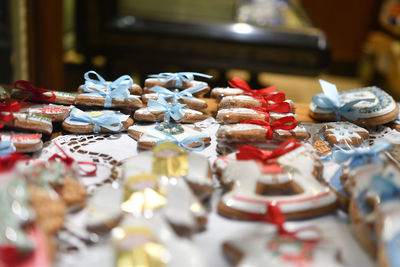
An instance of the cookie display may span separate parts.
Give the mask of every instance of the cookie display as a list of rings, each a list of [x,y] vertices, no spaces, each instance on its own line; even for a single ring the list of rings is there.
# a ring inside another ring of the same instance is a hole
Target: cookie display
[[[27,153],[39,151],[43,147],[43,143],[41,138],[41,134],[32,134],[28,133],[14,132],[2,131],[0,134],[0,147],[2,152],[6,151],[13,152],[13,151],[21,153]],[[8,142],[9,145],[4,144],[3,142]],[[12,143],[12,148],[11,146]]]
[[[236,156],[238,160],[229,163],[222,173],[220,181],[229,190],[223,194],[218,204],[218,214],[230,218],[250,220],[263,220],[267,215],[267,206],[272,203],[277,203],[285,217],[289,219],[310,218],[335,211],[337,207],[337,196],[318,180],[321,168],[321,164],[314,153],[310,145],[294,146],[296,140],[292,139],[272,152],[266,153],[251,153],[255,149],[245,147]]]
[[[32,114],[38,116],[49,118],[54,122],[62,122],[69,114],[73,107],[74,106],[66,106],[50,104],[31,104],[23,103],[19,112],[23,113]]]
[[[84,111],[74,108],[71,112],[69,117],[62,123],[62,128],[68,132],[85,134],[86,133],[96,133],[103,132],[107,133],[112,132],[119,132],[124,131],[133,124],[133,120],[131,119],[129,115],[126,115],[118,111],[105,110],[99,111]]]
[[[13,113],[12,114],[12,118],[10,121],[4,122],[4,128],[6,129],[25,130],[42,133],[45,134],[51,134],[53,130],[52,122],[51,119],[45,117],[33,115],[34,114],[28,114],[19,112],[15,112]]]
[[[337,121],[341,119],[347,120],[359,125],[370,126],[381,125],[395,120],[399,110],[398,106],[392,97],[378,87],[368,87],[346,91],[338,93],[336,86],[323,80],[319,80],[324,93],[322,93],[314,96],[312,102],[309,107],[310,113],[309,113],[312,118],[319,121]]]
[[[318,135],[314,136],[313,145],[317,152],[321,156],[329,156],[332,151],[339,149],[351,149],[365,145],[365,141],[369,139],[369,132],[365,129],[361,127],[346,121],[347,122],[338,122],[326,123],[321,129]]]
[[[239,108],[238,108],[231,108],[227,109],[219,109],[216,118],[217,122],[222,123],[230,124],[239,123],[252,119],[269,121],[271,123],[280,118],[287,116],[293,116],[297,121],[297,116],[292,113],[285,113],[269,112],[264,109]]]
[[[204,89],[194,94],[197,98],[209,92],[210,88],[206,82],[198,81],[194,80],[195,77],[199,77],[208,79],[212,78],[212,76],[200,73],[194,72],[179,72],[177,73],[162,73],[149,75],[149,77],[145,81],[145,85],[144,92],[148,93],[150,89],[155,86],[159,86],[164,87],[168,89],[173,89],[183,90],[189,88],[193,86],[197,86],[199,85],[204,86]]]
[[[138,142],[138,146],[140,149],[147,150],[154,148],[158,143],[166,142],[166,141],[175,143],[184,148],[190,150],[201,150],[211,142],[211,137],[207,134],[206,134],[198,128],[196,126],[187,124],[183,125],[176,125],[171,128],[163,128],[162,124],[158,124],[142,125],[136,124],[129,127],[128,130],[128,134],[134,139]]]
[[[41,103],[46,102],[64,105],[73,105],[77,94],[66,92],[57,91],[53,91],[42,88],[38,88],[34,85],[28,82],[29,81],[19,80],[14,83],[14,88],[11,93],[11,97],[17,99],[26,99],[33,102],[37,102]]]
[[[83,92],[76,97],[74,104],[80,106],[115,108],[136,109],[142,107],[142,101],[140,100],[140,96],[130,94],[129,89],[133,86],[133,81],[131,77],[127,75],[123,75],[111,83],[106,82],[100,75],[93,71],[89,71],[84,74],[85,84],[81,85],[80,87]],[[90,78],[90,75],[95,75],[96,79]]]
[[[306,129],[302,126],[297,125],[296,119],[292,116],[286,116],[269,123],[268,121],[251,119],[239,124],[221,125],[216,134],[217,138],[221,141],[229,143],[244,142],[259,142],[271,140],[277,140],[281,141],[289,138],[294,137],[298,140],[305,140],[309,138],[309,134]]]

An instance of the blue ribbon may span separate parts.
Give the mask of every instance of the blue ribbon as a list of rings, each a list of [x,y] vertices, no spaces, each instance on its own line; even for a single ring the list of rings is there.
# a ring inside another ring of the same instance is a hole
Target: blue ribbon
[[[133,81],[131,77],[127,75],[123,75],[111,83],[109,83],[102,77],[94,71],[87,71],[84,75],[86,82],[82,87],[84,91],[84,95],[99,95],[105,98],[104,107],[109,108],[112,104],[112,99],[115,98],[121,100],[128,98],[130,94],[129,88],[131,88],[133,84]],[[92,79],[88,76],[93,73],[97,79]]]
[[[332,157],[337,163],[342,163],[352,158],[352,160],[349,166],[350,168],[354,168],[363,165],[366,159],[371,158],[376,162],[379,162],[378,154],[385,151],[392,149],[392,144],[384,141],[377,142],[367,150],[356,149],[347,151],[342,149],[334,151]]]
[[[180,99],[187,99],[192,98],[194,93],[201,91],[207,87],[205,84],[198,84],[196,85],[179,92],[175,92],[161,86],[154,86],[149,90],[160,95],[166,99],[172,98],[173,100],[173,104],[177,104]]]
[[[335,112],[336,116],[336,120],[340,120],[340,117],[343,117],[353,121],[357,120],[359,116],[359,111],[356,109],[353,110],[352,107],[356,104],[362,101],[372,102],[376,99],[372,98],[367,98],[354,100],[349,102],[343,105],[340,100],[338,91],[335,85],[323,80],[319,80],[321,86],[323,91],[323,93],[315,95],[312,97],[313,102],[318,108],[331,110]]]
[[[181,147],[187,150],[194,151],[199,151],[203,150],[205,146],[204,142],[202,138],[210,137],[206,134],[202,134],[193,136],[190,136],[180,141],[175,137],[174,136],[155,129],[152,129],[147,132],[147,134],[161,140],[157,141],[157,145],[161,143],[167,142],[171,142],[176,144]],[[190,147],[189,145],[194,143],[199,143],[202,145],[199,147]]]
[[[370,189],[378,194],[380,198],[380,201],[383,202],[389,201],[395,199],[395,198],[400,199],[400,187],[396,185],[392,178],[393,174],[389,174],[386,176],[381,175],[383,174],[375,174],[372,179]]]
[[[166,73],[152,74],[147,77],[153,78],[157,78],[160,82],[168,82],[173,80],[177,81],[175,83],[175,87],[179,89],[181,89],[183,85],[183,82],[190,82],[194,80],[194,76],[202,77],[210,79],[212,76],[200,73],[194,72],[180,72],[176,73]]]
[[[157,101],[153,99],[149,99],[148,103],[148,107],[161,112],[165,112],[164,119],[164,121],[169,121],[171,116],[175,121],[177,121],[183,117],[185,113],[185,111],[181,109],[186,105],[184,104],[175,104],[170,105],[163,97],[158,97]]]
[[[0,156],[1,154],[3,156],[8,155],[16,151],[16,149],[12,141],[8,140],[0,140]]]
[[[89,115],[81,110],[74,107],[70,113],[70,119],[74,121],[84,122],[89,124],[93,124],[94,126],[94,132],[97,133],[101,131],[100,127],[103,127],[115,132],[120,130],[122,126],[122,124],[120,120],[117,116],[110,114],[104,114],[97,117],[93,117]]]

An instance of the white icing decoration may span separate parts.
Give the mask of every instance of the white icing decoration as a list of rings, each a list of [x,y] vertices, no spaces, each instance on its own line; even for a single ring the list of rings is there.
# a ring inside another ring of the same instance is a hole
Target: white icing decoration
[[[235,101],[237,100],[242,101],[253,101],[260,102],[257,99],[251,96],[245,95],[239,95],[235,96],[226,96],[222,98],[220,103]]]
[[[28,134],[20,133],[10,134],[4,133],[6,134],[1,133],[0,136],[0,140],[9,140],[13,142],[15,144],[33,144],[40,143],[41,141],[41,135],[39,134]]]
[[[146,108],[141,108],[135,111],[135,113],[139,114],[146,115],[154,113],[164,113],[149,107],[144,107]],[[194,110],[192,109],[184,108],[182,109],[186,115],[186,113],[188,114],[203,115],[203,113],[199,111]]]
[[[76,94],[65,92],[56,91],[52,91],[52,92],[45,92],[42,94],[48,97],[51,97],[53,92],[54,93],[57,96],[71,98],[75,98],[76,96]]]
[[[73,106],[67,106],[48,104],[44,104],[40,105],[35,105],[26,107],[21,109],[20,112],[35,113],[54,114],[60,114],[65,113],[71,110],[72,110]]]
[[[237,88],[224,87],[226,88],[221,87],[217,87],[217,88],[212,89],[212,94],[218,94],[225,95],[223,94],[232,95],[242,94],[245,92],[241,89]]]
[[[30,114],[20,113],[15,112],[14,114],[13,112],[14,117],[23,119],[36,121],[51,125],[52,125],[51,119],[44,117],[34,115]]]

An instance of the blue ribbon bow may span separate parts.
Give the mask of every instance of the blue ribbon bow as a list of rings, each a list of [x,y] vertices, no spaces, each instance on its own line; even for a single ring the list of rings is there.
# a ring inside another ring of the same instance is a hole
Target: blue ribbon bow
[[[171,116],[175,121],[177,121],[183,117],[185,113],[185,111],[181,109],[186,105],[184,104],[175,104],[170,105],[163,97],[158,97],[157,101],[153,99],[149,99],[148,103],[148,107],[161,112],[165,112],[164,119],[164,121],[169,121]]]
[[[379,195],[380,201],[383,202],[389,201],[396,198],[400,198],[400,188],[393,180],[393,174],[391,173],[385,176],[381,174],[375,174],[372,179],[370,189],[371,190]]]
[[[8,140],[0,140],[0,155],[4,155],[2,156],[8,155],[16,151],[16,149],[12,141]]]
[[[315,95],[312,97],[313,102],[318,108],[331,110],[335,112],[336,116],[335,120],[340,120],[341,116],[353,121],[357,120],[359,116],[359,111],[356,109],[353,110],[352,107],[356,104],[362,101],[372,102],[376,99],[370,98],[366,98],[354,100],[344,104],[342,104],[340,100],[338,91],[335,85],[323,80],[319,80],[321,86],[323,91],[323,93]]]
[[[206,134],[202,134],[193,136],[190,136],[180,141],[175,137],[174,136],[155,129],[152,129],[147,132],[147,134],[153,137],[158,138],[161,140],[157,141],[157,145],[161,143],[167,142],[171,142],[176,144],[181,147],[187,150],[195,151],[199,151],[203,150],[205,145],[204,142],[203,138],[210,137]],[[199,143],[202,145],[198,147],[190,147],[189,145],[195,143]]]
[[[172,98],[173,100],[173,104],[177,104],[180,99],[187,99],[192,98],[194,93],[201,91],[207,87],[205,84],[198,84],[196,85],[179,92],[175,92],[161,86],[155,86],[150,89],[150,91],[156,93],[160,96],[164,97],[166,99]]]
[[[93,131],[96,133],[100,132],[102,127],[106,128],[113,132],[121,130],[122,124],[120,120],[117,116],[116,116],[112,114],[104,114],[97,117],[93,117],[79,109],[75,108],[74,107],[70,113],[70,119],[73,121],[77,121],[95,125]]]
[[[194,72],[180,72],[176,73],[166,73],[152,74],[147,77],[153,78],[157,78],[160,82],[168,82],[173,80],[177,81],[175,83],[175,87],[179,89],[181,89],[183,85],[183,82],[190,82],[194,80],[194,76],[202,77],[210,79],[212,76],[200,73]]]
[[[130,94],[129,88],[131,88],[133,84],[133,81],[131,77],[127,75],[123,75],[111,83],[107,82],[104,78],[94,71],[87,71],[84,75],[86,82],[82,87],[84,91],[84,95],[99,95],[105,97],[104,107],[111,107],[112,103],[112,99],[115,98],[121,100],[128,98]],[[93,73],[97,79],[92,79],[88,76]]]
[[[363,165],[366,159],[371,158],[376,162],[379,162],[378,154],[382,152],[390,150],[392,148],[392,144],[384,141],[377,142],[367,150],[356,149],[352,150],[344,150],[340,149],[333,152],[332,157],[337,163],[342,163],[348,160],[348,159],[352,159],[349,166],[350,168],[354,168]]]

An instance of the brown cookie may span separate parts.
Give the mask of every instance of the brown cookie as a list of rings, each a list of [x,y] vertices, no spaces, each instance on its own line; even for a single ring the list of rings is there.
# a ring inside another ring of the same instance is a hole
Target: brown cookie
[[[31,104],[23,103],[19,112],[23,113],[32,114],[38,116],[45,117],[50,119],[54,122],[60,122],[64,120],[69,114],[73,107],[74,106],[65,106],[49,104]]]
[[[133,83],[131,87],[128,88],[128,89],[130,93],[130,94],[134,95],[138,95],[138,96],[142,95],[143,91],[142,87],[139,85],[135,83]],[[78,89],[78,91],[80,94],[85,92],[83,87],[81,86],[79,86]],[[104,86],[104,90],[106,89]],[[111,83],[110,81],[109,83]]]
[[[194,96],[199,97],[203,96],[204,95],[210,91],[210,88],[207,83],[200,81],[192,81],[190,82],[182,81],[182,87],[177,89],[176,85],[176,80],[164,81],[160,81],[159,79],[155,78],[147,78],[145,81],[144,93],[150,93],[149,89],[157,85],[160,86],[164,87],[168,89],[176,89],[182,90],[201,84],[205,85],[203,90],[194,94]]]
[[[35,152],[41,150],[43,146],[43,143],[41,139],[41,134],[17,133],[19,132],[6,132],[2,131],[4,132],[0,132],[0,140],[10,140],[13,144],[16,150],[16,152],[25,153]]]
[[[329,123],[325,125],[322,131],[323,136],[328,143],[332,146],[349,147],[356,147],[360,146],[363,142],[369,138],[369,132],[365,129],[353,124],[349,122],[337,122],[333,123]]]
[[[88,111],[84,112],[76,108],[74,108],[71,112],[69,117],[62,123],[62,128],[67,131],[73,133],[79,133],[83,134],[88,133],[93,133],[105,132],[103,133],[118,132],[125,131],[129,126],[133,125],[133,119],[128,115],[126,115],[118,111],[105,110],[99,111]]]
[[[245,91],[241,89],[237,88],[227,87],[217,87],[212,89],[210,94],[212,98],[213,98],[217,99],[218,103],[223,97],[227,96],[230,96],[243,95]]]
[[[6,129],[14,129],[27,130],[35,132],[38,132],[46,134],[51,134],[53,130],[51,119],[48,118],[24,113],[17,112],[13,113],[14,118],[10,121],[4,123]]]
[[[198,110],[202,110],[207,108],[208,107],[207,102],[199,98],[193,97],[191,98],[183,98],[179,99],[179,103],[184,104],[186,104],[186,107],[190,109]],[[147,105],[148,100],[151,99],[157,100],[159,98],[158,97],[156,93],[149,93],[151,94],[146,94],[142,95],[142,102]]]
[[[312,145],[317,152],[318,155],[320,156],[324,156],[332,152],[332,148],[319,137],[321,136],[315,136],[313,141]]]
[[[54,100],[50,101],[51,103],[65,105],[70,105],[74,104],[75,99],[77,95],[77,94],[73,93],[57,91],[47,91],[49,92],[44,92],[43,95],[46,98],[50,98],[54,95],[55,96]],[[18,89],[13,89],[11,92],[11,97],[15,99],[22,99],[27,98],[27,100],[38,102],[49,102],[47,101],[37,101],[32,98],[33,95],[32,92],[26,91],[22,91]]]
[[[227,109],[220,109],[217,114],[216,118],[217,122],[222,123],[226,123],[230,124],[235,123],[240,123],[245,121],[251,119],[265,120],[266,116],[264,112],[260,112],[253,109],[247,108],[231,108]],[[296,115],[292,113],[281,113],[269,112],[269,122],[271,123],[276,120],[286,116],[292,116],[297,119]]]
[[[138,121],[147,122],[162,122],[164,119],[165,112],[158,111],[149,107],[145,107],[147,108],[142,108],[135,111],[134,115],[134,119]],[[184,112],[184,116],[179,120],[176,122],[187,123],[193,123],[204,120],[205,116],[202,112],[191,109],[184,108],[182,109]]]
[[[99,95],[95,95],[83,93],[84,94],[79,94],[76,98],[74,104],[78,106],[93,107],[105,107],[106,99],[105,97]],[[133,109],[141,108],[143,105],[142,101],[140,100],[140,96],[134,95],[129,95],[128,98],[124,99],[112,98],[112,101],[110,107],[114,108]]]
[[[240,108],[262,108],[263,106],[263,102],[264,100],[260,98],[260,99],[251,96],[245,95],[238,95],[236,96],[229,96],[223,97],[219,103],[218,107],[219,109]],[[285,100],[284,102],[288,103],[288,104],[292,110],[293,109],[294,105],[293,101],[289,100]],[[268,105],[274,104],[274,102],[272,101],[268,101]]]

